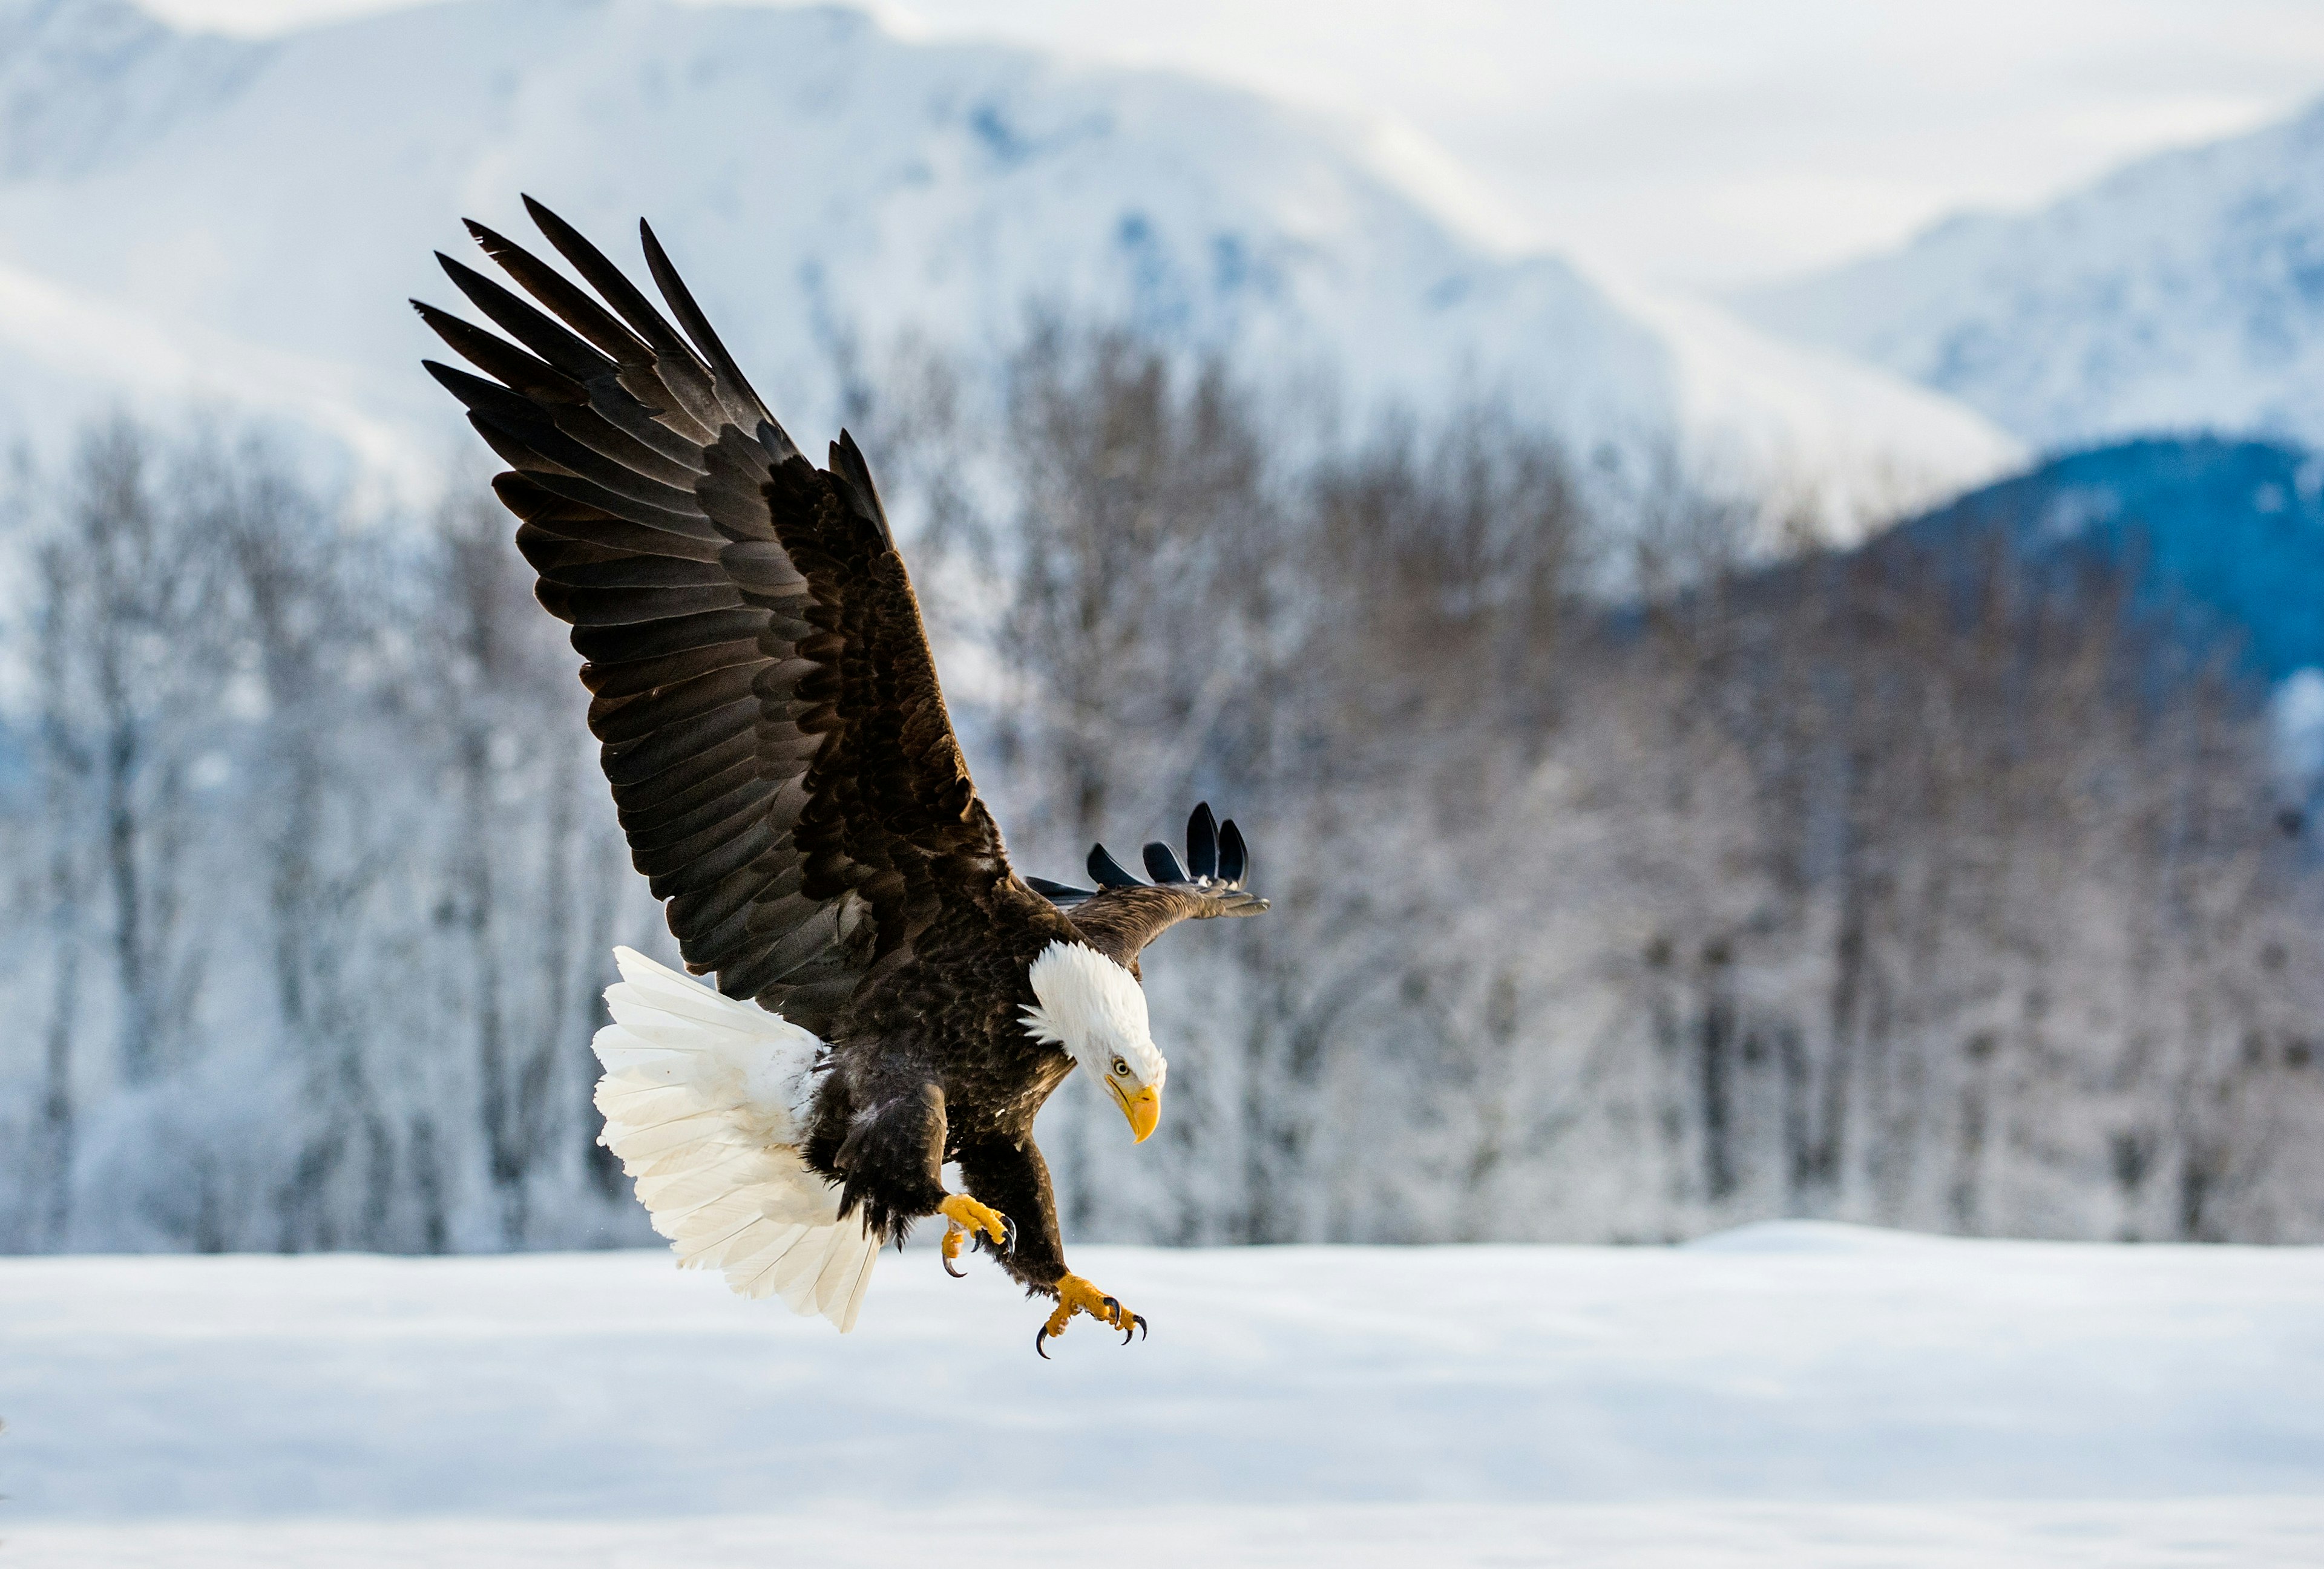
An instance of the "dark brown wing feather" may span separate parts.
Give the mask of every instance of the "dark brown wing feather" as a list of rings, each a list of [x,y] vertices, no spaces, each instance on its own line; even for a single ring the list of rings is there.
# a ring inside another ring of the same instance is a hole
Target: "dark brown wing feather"
[[[476,430],[512,466],[493,488],[521,521],[517,544],[539,574],[540,602],[570,625],[622,826],[690,967],[822,1034],[874,964],[902,950],[944,910],[950,875],[1008,876],[1001,835],[975,794],[946,712],[911,585],[861,453],[844,433],[824,470],[806,460],[748,385],[648,230],[648,265],[686,337],[578,232],[527,198],[549,242],[596,291],[595,298],[539,258],[479,225],[470,228],[530,300],[446,258],[447,274],[505,338],[415,301],[423,318],[483,376],[429,363],[430,373],[466,406]]]

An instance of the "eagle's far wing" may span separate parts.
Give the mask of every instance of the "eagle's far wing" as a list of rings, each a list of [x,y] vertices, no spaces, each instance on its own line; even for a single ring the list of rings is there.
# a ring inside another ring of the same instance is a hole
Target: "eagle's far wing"
[[[1246,889],[1250,855],[1243,836],[1232,820],[1219,824],[1206,801],[1193,812],[1187,827],[1188,862],[1184,863],[1166,843],[1153,842],[1144,846],[1143,860],[1153,883],[1144,882],[1120,866],[1101,844],[1092,846],[1086,868],[1098,887],[1093,891],[1028,877],[1028,885],[1062,909],[1089,946],[1138,974],[1139,953],[1162,931],[1184,919],[1256,915],[1269,908],[1269,901]]]
[[[622,826],[691,969],[821,1035],[866,973],[939,914],[944,886],[1010,875],[999,831],[975,792],[949,720],[911,585],[861,453],[844,433],[822,470],[803,457],[742,377],[649,230],[641,226],[650,270],[685,337],[606,258],[569,226],[528,198],[534,221],[595,296],[503,236],[473,223],[471,232],[530,300],[445,257],[451,281],[506,338],[416,301],[422,318],[484,377],[430,362],[427,368],[468,408],[471,423],[509,465],[493,487],[520,520],[517,544],[540,575],[539,601],[569,624]]]

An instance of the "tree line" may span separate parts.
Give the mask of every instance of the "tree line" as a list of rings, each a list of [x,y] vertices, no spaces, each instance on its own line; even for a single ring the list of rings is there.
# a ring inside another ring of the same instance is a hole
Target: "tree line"
[[[970,762],[1025,872],[1071,880],[1089,845],[1172,837],[1200,798],[1245,826],[1266,918],[1174,930],[1145,967],[1172,1087],[1160,1136],[1133,1151],[1084,1087],[1067,1084],[1041,1122],[1072,1235],[1161,1241],[1666,1240],[1767,1215],[1822,1216],[1976,1234],[2269,1241],[2324,1237],[2324,1077],[2316,835],[2272,762],[2263,705],[2232,659],[2131,612],[2116,565],[2028,555],[2002,538],[1890,536],[1843,551],[1665,474],[1613,475],[1488,407],[1349,431],[1258,403],[1227,374],[1115,332],[1034,328],[995,387],[908,354],[856,380],[849,412],[904,528]],[[668,950],[613,824],[567,651],[490,502],[457,500],[425,523],[360,519],[257,443],[161,436],[119,420],[89,433],[69,468],[18,485],[7,542],[23,566],[3,629],[14,677],[0,746],[7,1033],[0,1069],[0,1247],[436,1251],[650,1241],[595,1135],[588,1046],[614,941]]]

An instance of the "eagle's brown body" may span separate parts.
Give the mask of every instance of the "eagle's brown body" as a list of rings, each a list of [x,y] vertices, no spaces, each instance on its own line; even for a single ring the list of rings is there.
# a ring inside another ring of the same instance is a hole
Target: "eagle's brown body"
[[[820,1086],[806,1154],[884,1232],[934,1211],[944,1197],[940,1168],[957,1160],[969,1193],[1019,1223],[1015,1246],[1001,1255],[1004,1267],[1031,1287],[1048,1288],[1065,1269],[1049,1177],[1031,1132],[1037,1112],[1075,1066],[1066,1054],[1028,1035],[1021,1016],[1033,999],[1025,977],[1033,960],[1052,940],[1084,940],[1071,919],[1013,876],[1001,876],[955,902],[882,983],[864,987],[832,1025],[828,1070]]]
[[[803,457],[742,377],[648,230],[648,265],[684,337],[583,236],[537,204],[527,203],[549,242],[595,291],[595,299],[534,255],[478,225],[471,231],[531,300],[445,258],[452,281],[507,338],[420,304],[427,323],[488,379],[430,364],[511,470],[495,479],[547,609],[570,624],[622,826],[691,970],[798,1024],[827,1043],[804,1154],[873,1229],[890,1236],[945,1202],[940,1168],[955,1159],[973,1196],[1016,1223],[1004,1267],[1038,1292],[1067,1278],[1047,1172],[1031,1136],[1035,1114],[1075,1062],[1026,1031],[1029,964],[1053,943],[1084,944],[1134,973],[1144,943],[1176,919],[1264,908],[1240,890],[1241,841],[1226,826],[1231,869],[1221,868],[1218,838],[1195,848],[1196,875],[1145,887],[1094,852],[1100,892],[1033,886],[1011,871],[998,828],[974,791],[947,715],[912,588],[862,457],[844,433],[825,469]]]

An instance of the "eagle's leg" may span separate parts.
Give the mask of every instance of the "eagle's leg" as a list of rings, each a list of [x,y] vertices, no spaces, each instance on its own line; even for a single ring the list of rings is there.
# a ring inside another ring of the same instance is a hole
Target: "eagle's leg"
[[[1144,1319],[1065,1268],[1054,1194],[1045,1163],[1030,1139],[988,1136],[964,1142],[955,1154],[966,1186],[1022,1224],[1009,1251],[999,1258],[1005,1270],[1034,1292],[1055,1297],[1057,1304],[1036,1335],[1036,1350],[1046,1358],[1046,1340],[1062,1333],[1075,1313],[1088,1314],[1129,1336],[1144,1329]]]
[[[853,1112],[835,1075],[818,1094],[818,1112],[804,1150],[809,1168],[843,1180],[842,1214],[861,1210],[883,1235],[895,1235],[915,1217],[939,1214],[948,1223],[942,1253],[948,1273],[966,1238],[977,1238],[1005,1261],[1017,1239],[1017,1227],[1009,1216],[973,1197],[946,1193],[941,1179],[947,1138],[946,1098],[941,1086],[930,1082],[899,1087],[875,1086],[871,1110]],[[844,1138],[834,1138],[835,1129],[845,1129]]]

